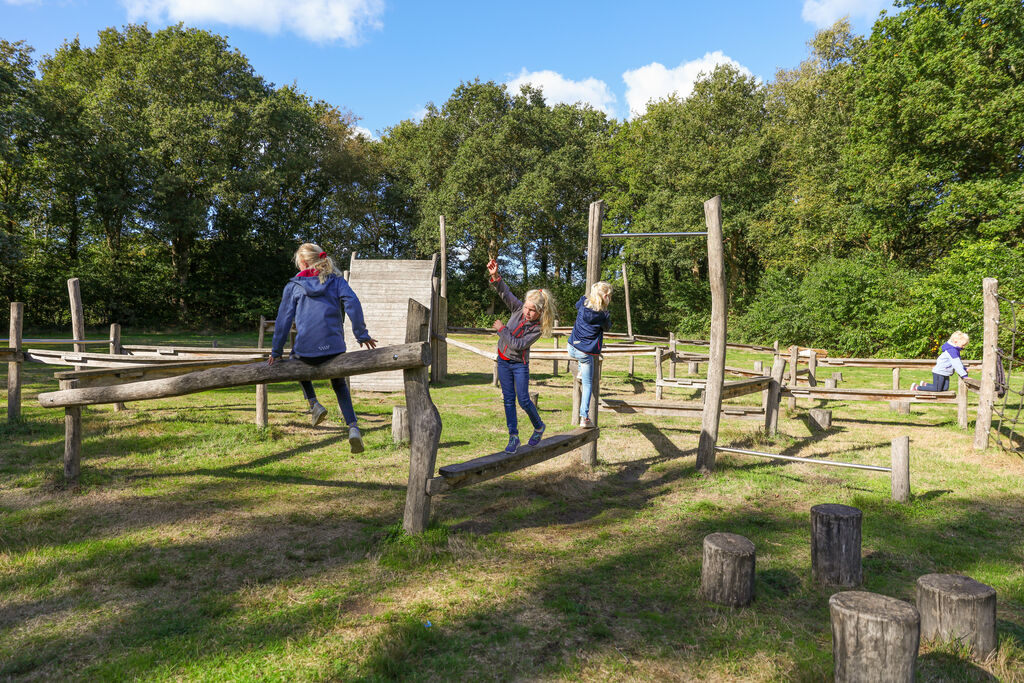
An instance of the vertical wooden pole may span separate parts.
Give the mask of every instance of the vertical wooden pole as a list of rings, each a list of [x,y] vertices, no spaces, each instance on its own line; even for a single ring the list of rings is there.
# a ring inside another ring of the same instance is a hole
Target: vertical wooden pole
[[[968,428],[968,387],[962,378],[958,378],[956,402],[957,400],[957,419],[959,428],[965,430]]]
[[[631,341],[633,337],[633,330],[631,316],[631,310],[628,279],[626,265],[623,261],[622,268],[623,285],[624,295],[624,300],[626,312],[627,330],[627,334]],[[635,358],[631,355],[629,358],[629,367],[628,376],[632,378],[635,372]]]
[[[64,472],[65,482],[70,485],[74,485],[78,483],[80,471],[82,432],[81,406],[65,407],[65,438],[64,461]],[[77,388],[78,380],[59,380],[59,386],[61,390]]]
[[[80,283],[78,278],[72,278],[67,281],[70,303],[70,308],[72,323],[72,339],[81,340],[85,338],[84,315],[80,289]],[[76,353],[84,352],[86,348],[85,344],[75,343],[72,347]],[[83,365],[74,365],[73,367],[77,370],[83,369]]]
[[[775,355],[771,372],[772,380],[763,400],[765,416],[765,433],[769,436],[777,435],[777,427],[780,404],[781,383],[785,372],[786,360],[780,355]]]
[[[818,357],[816,351],[811,350],[808,360],[808,379],[810,386],[814,387],[817,386],[816,375]]]
[[[7,418],[9,422],[15,422],[21,418],[21,388],[22,382],[20,361],[13,361],[8,363],[7,406]],[[9,334],[8,346],[18,352],[22,351],[24,307],[24,302],[11,302],[10,307]]]
[[[265,334],[266,322],[266,317],[261,315],[259,320],[259,324],[257,344],[257,348],[263,348]]]
[[[799,356],[799,350],[798,346],[794,345],[790,347],[790,387],[795,388],[797,384],[797,376]],[[794,396],[789,398],[788,406],[791,411],[796,409],[796,398]]]
[[[432,276],[430,323],[430,339],[432,355],[431,361],[430,376],[432,382],[440,381],[440,364],[439,360],[444,332],[440,328],[439,302],[440,296],[440,276]],[[431,273],[436,271],[440,259],[439,254],[434,254]]]
[[[402,527],[410,534],[422,533],[428,527],[430,511],[430,498],[426,491],[427,482],[433,475],[442,426],[438,412],[430,397],[429,384],[429,369],[425,367],[403,370],[406,405],[410,437],[410,465],[406,503]],[[410,299],[407,319],[406,342],[429,341],[429,321],[430,311],[414,300]]]
[[[559,362],[556,358],[553,362],[552,369],[552,373],[557,376],[559,369]],[[559,347],[559,340],[557,334],[552,334],[553,344],[553,348],[557,350]],[[567,345],[568,347],[568,340]]]
[[[677,349],[676,335],[670,332],[669,337],[670,364],[669,369],[669,379],[676,379]]]
[[[892,390],[900,390],[900,383],[901,375],[899,366],[892,368]]]
[[[662,384],[664,380],[662,366],[663,354],[663,350],[659,345],[655,349],[655,367],[656,383],[655,396],[656,400],[661,400],[663,395],[663,388]]]
[[[257,384],[255,387],[255,423],[259,428],[265,428],[269,425],[268,414],[268,393],[266,384]],[[264,330],[266,321],[264,316],[260,316],[260,326],[258,335],[257,348],[263,349],[265,340]]]
[[[440,255],[440,296],[447,299],[447,253],[445,217],[440,214],[439,219]]]
[[[123,355],[124,352],[121,341],[121,326],[117,322],[110,325],[109,348],[110,355]],[[113,405],[114,412],[120,412],[126,410],[126,405],[122,402],[118,402]]]
[[[891,493],[893,501],[905,503],[909,501],[910,491],[910,483],[909,460],[910,455],[909,444],[909,436],[903,436],[892,439],[891,446]]]
[[[710,473],[715,468],[715,446],[717,441],[723,392],[728,307],[723,238],[721,196],[716,196],[703,203],[707,230],[708,262],[709,279],[712,297],[711,325],[709,340],[709,359],[706,386],[705,384],[701,432],[698,444],[697,469],[703,473]]]
[[[601,236],[604,207],[604,200],[599,200],[591,203],[588,225],[588,243],[586,292],[589,294],[593,285],[600,280],[601,268]],[[602,363],[599,357],[594,359],[592,393],[589,411],[589,415],[595,429],[599,423],[599,402]],[[581,450],[581,459],[583,464],[593,466],[597,464],[597,439],[584,445]]]
[[[984,278],[983,283],[984,312],[982,373],[975,428],[974,450],[985,450],[988,446],[992,418],[995,393],[995,376],[998,359],[998,343],[999,307],[997,298],[998,282],[995,278]]]
[[[448,350],[446,341],[448,320],[447,293],[447,249],[445,217],[440,215],[439,220],[440,254],[440,285],[438,307],[438,325],[437,332],[441,340],[437,342],[439,346],[439,351],[437,355],[437,374],[439,379],[445,379],[447,374],[447,354]]]
[[[572,414],[573,424],[578,426],[580,419],[579,413],[581,400],[581,382],[578,376],[578,373],[572,373]]]

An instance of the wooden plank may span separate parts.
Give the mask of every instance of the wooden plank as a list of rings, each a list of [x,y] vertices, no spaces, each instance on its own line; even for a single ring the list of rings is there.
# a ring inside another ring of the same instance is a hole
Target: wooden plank
[[[281,360],[272,365],[262,362],[196,371],[176,377],[137,382],[115,386],[98,387],[41,393],[37,398],[45,408],[170,397],[214,389],[263,383],[310,381],[341,377],[393,368],[402,369],[429,365],[429,343],[422,342],[414,344],[404,344],[342,354],[318,366],[311,366],[296,360]]]
[[[24,354],[25,361],[54,365],[70,365],[87,366],[91,368],[125,368],[182,362],[189,360],[227,360],[237,363],[265,359],[269,353],[253,355],[187,354],[162,355],[156,354],[128,355],[119,355],[83,353],[34,349],[25,349]]]
[[[724,400],[754,393],[758,393],[765,389],[770,385],[771,377],[767,376],[762,376],[748,379],[724,382],[721,391],[721,400]]]
[[[602,399],[602,407],[623,414],[639,413],[658,416],[701,418],[703,410],[703,402],[671,402],[659,401],[651,402],[614,399]],[[721,416],[733,418],[761,420],[764,413],[762,408],[755,406],[743,406],[722,404]]]
[[[929,369],[935,365],[935,359],[905,359],[883,358],[876,359],[870,358],[818,358],[818,366],[851,367],[876,368],[883,369]],[[973,360],[962,359],[965,368],[982,366],[982,360]]]
[[[828,400],[892,401],[899,400],[922,403],[955,403],[955,392],[950,391],[942,392],[934,392],[901,390],[897,391],[892,390],[845,388],[802,388],[784,387],[781,392],[781,396]]]
[[[543,439],[536,447],[523,446],[514,454],[499,452],[462,463],[446,466],[439,469],[441,476],[430,479],[427,483],[427,493],[432,496],[498,477],[539,463],[597,441],[600,431],[597,427],[590,429],[578,429]]]
[[[26,358],[25,353],[8,348],[0,348],[0,362],[16,363],[25,362]]]
[[[489,359],[493,361],[497,361],[498,357],[497,353],[483,350],[466,343],[457,340],[451,337],[447,337],[447,343],[461,349],[466,350]]]
[[[233,347],[177,346],[130,344],[121,347],[132,355],[140,355],[146,353],[162,355],[188,353],[206,355],[210,354],[223,356],[234,355],[256,355],[265,357],[269,355],[269,349],[254,347]]]
[[[72,379],[78,380],[77,387],[96,387],[117,385],[137,381],[179,376],[197,370],[232,366],[250,362],[245,360],[230,359],[232,360],[214,360],[196,361],[124,368],[103,368],[87,370],[58,372],[53,375],[57,380]]]

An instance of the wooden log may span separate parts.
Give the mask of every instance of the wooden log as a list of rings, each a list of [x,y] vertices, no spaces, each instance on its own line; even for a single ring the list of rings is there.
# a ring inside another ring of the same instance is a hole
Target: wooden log
[[[589,294],[594,284],[600,280],[601,270],[601,259],[602,229],[605,204],[602,199],[591,203],[588,227],[590,248],[587,255],[587,283],[585,291]],[[602,372],[602,361],[600,357],[595,357],[593,363],[592,391],[588,413],[596,432],[599,422],[600,385]],[[581,462],[585,465],[592,467],[596,465],[598,460],[597,438],[584,443],[581,452]]]
[[[892,390],[900,390],[900,367],[892,367]]]
[[[269,424],[269,405],[267,384],[257,384],[255,387],[255,422],[258,428],[266,428]],[[258,348],[263,348],[265,336],[264,338],[265,317],[260,316],[260,328],[257,343]]]
[[[72,338],[76,340],[85,339],[85,334],[84,311],[81,297],[80,282],[78,278],[72,278],[67,280],[67,284],[69,295],[72,326]],[[74,343],[73,348],[75,352],[85,352],[85,344]]]
[[[633,334],[628,277],[625,263],[623,260],[622,267],[624,298],[626,312],[627,330],[628,337],[632,338]],[[628,376],[633,378],[635,369],[634,362],[635,358],[630,355]]]
[[[790,364],[790,373],[789,384],[790,388],[796,388],[797,384],[798,368],[798,353],[799,351],[796,345],[790,347],[790,356],[789,360]],[[788,401],[788,408],[791,412],[796,409],[796,397],[791,395]]]
[[[572,374],[572,403],[571,414],[573,422],[571,423],[574,425],[578,425],[580,418],[579,414],[582,397],[582,387],[581,382],[578,376],[578,365],[577,367],[577,372]]]
[[[843,372],[841,371],[836,371],[832,373],[832,378],[836,380],[837,383],[843,381]]]
[[[236,360],[219,360],[191,361],[180,363],[163,363],[127,367],[101,368],[87,370],[67,371],[54,373],[55,379],[78,379],[78,388],[109,386],[144,380],[179,376],[197,370],[239,365],[240,361]]]
[[[956,398],[957,410],[957,419],[958,427],[963,430],[967,430],[969,425],[968,418],[968,385],[963,378],[959,378],[957,386],[957,394]]]
[[[498,363],[496,359],[493,367],[492,386],[496,387],[500,387],[500,382],[498,370]]]
[[[853,587],[862,584],[861,539],[862,512],[854,507],[838,504],[822,504],[811,507],[811,549],[812,575],[815,581],[825,586]]]
[[[422,533],[428,527],[430,511],[430,500],[427,490],[427,483],[433,474],[442,427],[440,416],[430,396],[428,368],[422,365],[404,368],[403,375],[410,442],[410,466],[403,526],[406,532],[412,534]],[[430,311],[411,298],[408,304],[406,335],[406,345],[422,344],[427,346],[430,338],[429,319]],[[426,358],[430,357],[428,348]]]
[[[997,298],[998,282],[995,278],[983,278],[983,352],[981,382],[976,416],[974,446],[974,450],[985,450],[988,446],[994,405],[996,364],[1000,362],[998,354],[998,331],[1000,311]]]
[[[523,444],[515,454],[508,454],[503,451],[461,463],[440,468],[440,476],[432,478],[428,483],[427,490],[430,495],[436,495],[498,477],[525,468],[578,449],[590,442],[598,439],[600,430],[596,428],[590,429],[577,429],[545,438],[535,448]]]
[[[775,355],[771,372],[771,380],[764,401],[764,407],[765,421],[764,426],[765,432],[769,437],[777,434],[778,419],[781,402],[781,384],[785,373],[786,359],[780,355]]]
[[[392,436],[393,442],[397,444],[410,441],[410,431],[406,406],[394,406],[392,413]]]
[[[814,408],[809,410],[809,422],[813,431],[817,431],[824,432],[829,430],[832,425],[832,411],[829,409]]]
[[[797,396],[812,399],[855,401],[884,401],[916,403],[940,403],[953,404],[956,400],[955,392],[950,391],[942,392],[912,392],[908,390],[894,391],[890,389],[867,389],[845,388],[828,389],[823,387],[812,388],[808,387],[791,388],[787,386],[782,389],[782,396]]]
[[[698,362],[691,361],[687,363],[687,373],[693,375],[700,374],[700,363]],[[671,374],[669,378],[674,378]]]
[[[80,476],[81,466],[82,420],[80,406],[67,406],[65,410],[65,444],[63,461],[65,482],[71,485],[77,484]],[[58,385],[64,390],[74,390],[77,380],[61,380]]]
[[[896,413],[903,415],[909,415],[911,412],[910,405],[910,401],[896,401]]]
[[[662,367],[663,351],[659,346],[655,352],[655,371],[656,379],[655,396],[656,400],[661,400],[663,396],[663,371]]]
[[[703,410],[703,402],[685,402],[685,403],[638,401],[602,398],[601,407],[620,413],[627,414],[639,413],[652,415],[697,418],[701,417]],[[764,421],[764,412],[762,408],[754,406],[730,405],[722,404],[722,418],[747,419]]]
[[[816,351],[812,350],[809,355],[808,360],[808,381],[811,387],[817,386],[816,373],[818,361],[818,355]]]
[[[969,647],[975,660],[985,660],[996,651],[998,644],[996,621],[997,596],[994,589],[967,576],[947,574],[928,574],[918,578],[916,585],[916,604],[920,614],[921,626],[921,638],[926,641],[955,642],[959,645]]]
[[[827,378],[824,385],[826,389],[833,389],[837,388],[837,381],[834,377],[832,378]]]
[[[905,503],[909,501],[910,493],[910,477],[909,460],[910,456],[909,441],[909,436],[903,436],[892,439],[891,445],[891,494],[894,501]]]
[[[593,360],[593,373],[592,390],[588,414],[593,425],[593,430],[597,429],[599,422],[600,390],[600,382],[603,366],[603,362],[599,356]],[[597,440],[595,439],[586,443],[582,448],[580,457],[582,464],[592,467],[597,465]]]
[[[271,365],[261,362],[197,371],[176,377],[138,382],[117,386],[71,389],[39,394],[39,402],[45,407],[57,407],[170,397],[214,389],[263,383],[311,381],[389,370],[426,367],[430,360],[430,347],[426,341],[344,353],[318,366],[307,365],[297,360],[280,360]]]
[[[772,379],[768,376],[758,377],[724,382],[720,396],[720,400],[724,400],[755,393],[761,392],[768,387]]]
[[[539,406],[539,392],[532,392],[528,394],[531,401],[535,406]]]
[[[437,330],[440,335],[436,335],[432,343],[437,345],[436,362],[438,369],[438,377],[442,380],[447,377],[448,344],[446,331],[448,314],[448,302],[447,298],[443,296],[439,296],[437,300],[438,313],[437,316],[438,325]]]
[[[753,368],[756,373],[763,374],[763,361],[758,360],[753,362]]]
[[[920,638],[920,617],[915,607],[898,599],[861,591],[847,591],[834,594],[829,601],[833,642],[834,680],[838,683],[908,683],[913,682]]]
[[[439,231],[440,253],[440,296],[447,300],[447,251],[446,228],[445,217],[439,214]],[[446,325],[440,329],[444,330],[448,327]],[[445,315],[445,324],[448,318]]]
[[[109,349],[110,355],[123,355],[124,351],[121,344],[121,326],[117,323],[110,324]],[[113,403],[113,408],[114,412],[120,412],[126,410],[126,405],[121,402]]]
[[[737,534],[719,532],[706,535],[703,541],[703,556],[701,576],[701,594],[705,599],[718,604],[736,607],[748,605],[754,599],[755,583],[755,546],[749,539]]]
[[[708,269],[712,301],[707,382],[704,392],[704,409],[697,451],[697,470],[702,473],[709,473],[715,469],[715,447],[718,436],[724,377],[728,304],[722,228],[722,209],[720,196],[716,196],[704,202],[705,219],[707,227]]]
[[[21,416],[21,390],[22,386],[21,363],[15,359],[8,363],[7,400],[7,418],[9,422],[14,422],[19,420]],[[9,333],[8,346],[17,354],[21,354],[23,335],[24,302],[11,302],[10,307]]]
[[[674,333],[669,333],[669,358],[670,362],[669,371],[669,379],[676,379],[677,352],[677,341]]]

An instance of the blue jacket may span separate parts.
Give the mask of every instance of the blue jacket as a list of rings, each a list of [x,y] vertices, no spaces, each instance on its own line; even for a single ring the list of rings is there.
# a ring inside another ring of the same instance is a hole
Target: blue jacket
[[[967,371],[963,365],[960,355],[961,349],[946,342],[942,346],[942,352],[939,356],[935,365],[932,370],[933,373],[948,377],[952,375],[955,370],[962,378],[968,376]]]
[[[317,276],[294,276],[285,286],[275,322],[271,356],[279,359],[294,320],[297,332],[292,351],[297,357],[315,357],[333,355],[346,351],[342,314],[347,315],[352,324],[355,337],[361,342],[371,339],[364,322],[361,303],[346,281],[333,273],[322,284]]]
[[[577,316],[569,341],[579,351],[593,355],[600,353],[603,341],[603,332],[611,329],[611,319],[608,311],[595,311],[585,306],[586,298],[582,295],[576,304]]]

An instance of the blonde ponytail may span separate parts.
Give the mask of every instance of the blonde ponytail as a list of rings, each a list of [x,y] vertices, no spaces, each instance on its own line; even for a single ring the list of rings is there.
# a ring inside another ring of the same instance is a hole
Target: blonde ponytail
[[[553,328],[554,320],[556,315],[555,300],[550,290],[541,288],[537,289],[529,290],[524,297],[524,302],[532,302],[536,307],[540,315],[539,320],[541,327],[542,335],[549,336]]]
[[[316,270],[318,274],[319,281],[323,284],[332,273],[341,275],[341,272],[337,269],[333,260],[318,245],[311,243],[303,243],[297,250],[294,255],[294,261],[296,268],[303,271],[305,263],[305,268],[310,268]]]
[[[597,312],[604,311],[607,307],[605,296],[612,292],[612,287],[608,282],[600,281],[593,284],[585,303],[586,307]]]

